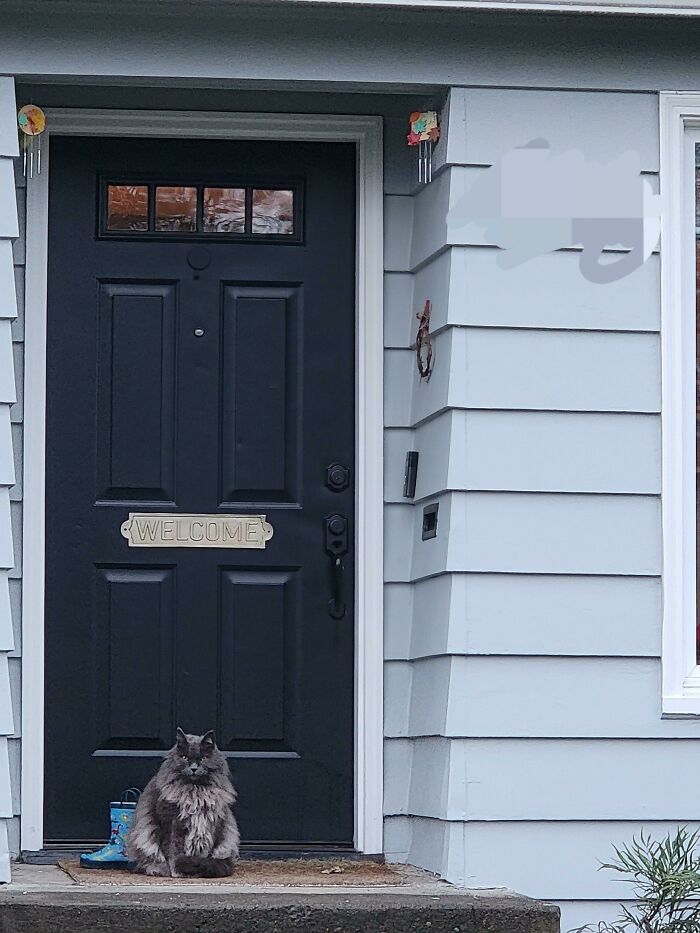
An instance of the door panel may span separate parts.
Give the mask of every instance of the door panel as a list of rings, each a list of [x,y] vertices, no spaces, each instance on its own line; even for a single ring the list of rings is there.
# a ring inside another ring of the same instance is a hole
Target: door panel
[[[174,574],[172,568],[98,568],[97,573],[96,613],[93,617],[94,674],[93,693],[96,704],[94,746],[104,752],[127,747],[150,749],[168,742],[174,727],[172,716],[174,641]]]
[[[98,498],[140,501],[174,502],[175,484],[176,364],[175,315],[176,297],[174,286],[143,283],[101,283],[99,303],[98,400]]]
[[[295,710],[294,698],[285,696],[286,685],[294,683],[297,661],[293,653],[297,642],[299,621],[296,611],[299,589],[298,571],[257,571],[227,570],[222,573],[221,651],[221,721],[230,725],[230,733],[224,737],[227,747],[244,747],[254,743],[261,751],[274,752],[282,751],[293,752],[293,723],[291,719]],[[266,685],[262,696],[259,690],[260,680]]]
[[[354,308],[355,152],[350,144],[53,138],[51,150],[47,371],[46,718],[45,829],[48,842],[101,840],[107,834],[106,805],[127,787],[146,785],[179,726],[193,733],[215,728],[240,794],[237,813],[245,843],[351,844],[353,832],[353,550],[354,482],[338,493],[325,486],[329,463],[354,464]],[[130,547],[119,530],[130,512],[265,514],[275,533],[263,549]],[[349,552],[344,559],[346,616],[330,616],[331,566],[325,547],[325,517],[335,511],[349,518]],[[168,188],[167,216],[154,219],[155,187]],[[110,202],[106,186],[120,186]]]
[[[223,302],[222,362],[222,502],[267,501],[296,501],[296,471],[302,466],[297,461],[303,453],[298,447],[297,417],[302,409],[300,397],[302,376],[297,358],[302,312],[297,288],[284,286],[264,289],[232,285],[225,288]]]

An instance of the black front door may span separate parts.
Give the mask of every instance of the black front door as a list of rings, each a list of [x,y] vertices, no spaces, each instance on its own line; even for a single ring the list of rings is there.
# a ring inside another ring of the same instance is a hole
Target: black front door
[[[46,485],[46,708],[45,835],[47,843],[101,840],[108,834],[106,805],[128,787],[145,785],[179,726],[192,733],[214,728],[239,790],[238,815],[244,842],[351,844],[353,836],[354,194],[355,152],[348,144],[54,138],[51,142]],[[225,547],[248,533],[222,527],[221,515],[264,515],[274,532],[263,548]],[[120,531],[131,512],[162,517],[140,520],[143,547],[132,546]],[[328,516],[342,517],[328,529]]]

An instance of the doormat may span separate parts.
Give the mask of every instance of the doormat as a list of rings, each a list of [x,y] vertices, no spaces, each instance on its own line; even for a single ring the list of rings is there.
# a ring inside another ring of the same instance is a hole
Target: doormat
[[[238,885],[308,887],[343,886],[363,886],[400,885],[406,883],[406,876],[401,868],[363,860],[344,860],[340,861],[324,860],[249,860],[245,859],[237,862],[230,877],[213,879],[152,877],[124,870],[96,869],[82,868],[78,860],[58,861],[58,866],[78,884],[131,886],[136,885]]]

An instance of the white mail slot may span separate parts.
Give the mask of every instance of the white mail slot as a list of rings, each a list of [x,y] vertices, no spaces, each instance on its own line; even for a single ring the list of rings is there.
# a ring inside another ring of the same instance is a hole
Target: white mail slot
[[[166,513],[129,513],[128,519],[121,525],[121,535],[128,540],[130,547],[198,547],[221,548],[264,549],[273,535],[273,528],[266,520],[266,515],[198,514]]]

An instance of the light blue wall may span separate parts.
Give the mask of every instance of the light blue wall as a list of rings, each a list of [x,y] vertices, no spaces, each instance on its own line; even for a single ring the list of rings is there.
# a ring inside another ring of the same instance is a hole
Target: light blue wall
[[[676,776],[694,774],[700,759],[700,722],[660,720],[661,609],[659,255],[613,286],[594,285],[581,276],[576,250],[554,252],[509,270],[496,263],[498,251],[475,225],[448,231],[445,214],[461,193],[512,148],[544,136],[556,150],[580,149],[589,161],[605,162],[633,147],[648,178],[658,174],[657,95],[452,88],[448,140],[441,142],[444,167],[432,184],[412,199],[390,199],[388,245],[386,436],[387,559],[386,616],[386,850],[394,858],[415,862],[467,886],[507,886],[563,905],[562,928],[609,917],[619,890],[597,865],[640,827],[663,833],[671,821],[700,821],[700,804],[691,785],[681,789]],[[408,343],[405,294],[416,312],[432,298],[435,369],[429,384],[420,384]],[[399,483],[406,448],[420,450],[417,501],[406,505]],[[422,506],[440,502],[438,538],[420,541]]]
[[[16,757],[15,725],[19,710],[11,689],[11,681],[18,672],[14,648],[12,617],[16,595],[15,584],[17,556],[21,547],[13,489],[16,479],[16,466],[13,454],[16,389],[15,376],[21,377],[21,369],[15,365],[19,355],[15,345],[17,305],[14,263],[17,255],[13,244],[19,233],[13,162],[17,152],[16,117],[13,79],[0,76],[0,881],[9,881],[8,831],[16,828],[13,818],[16,808],[10,774],[10,760]]]

